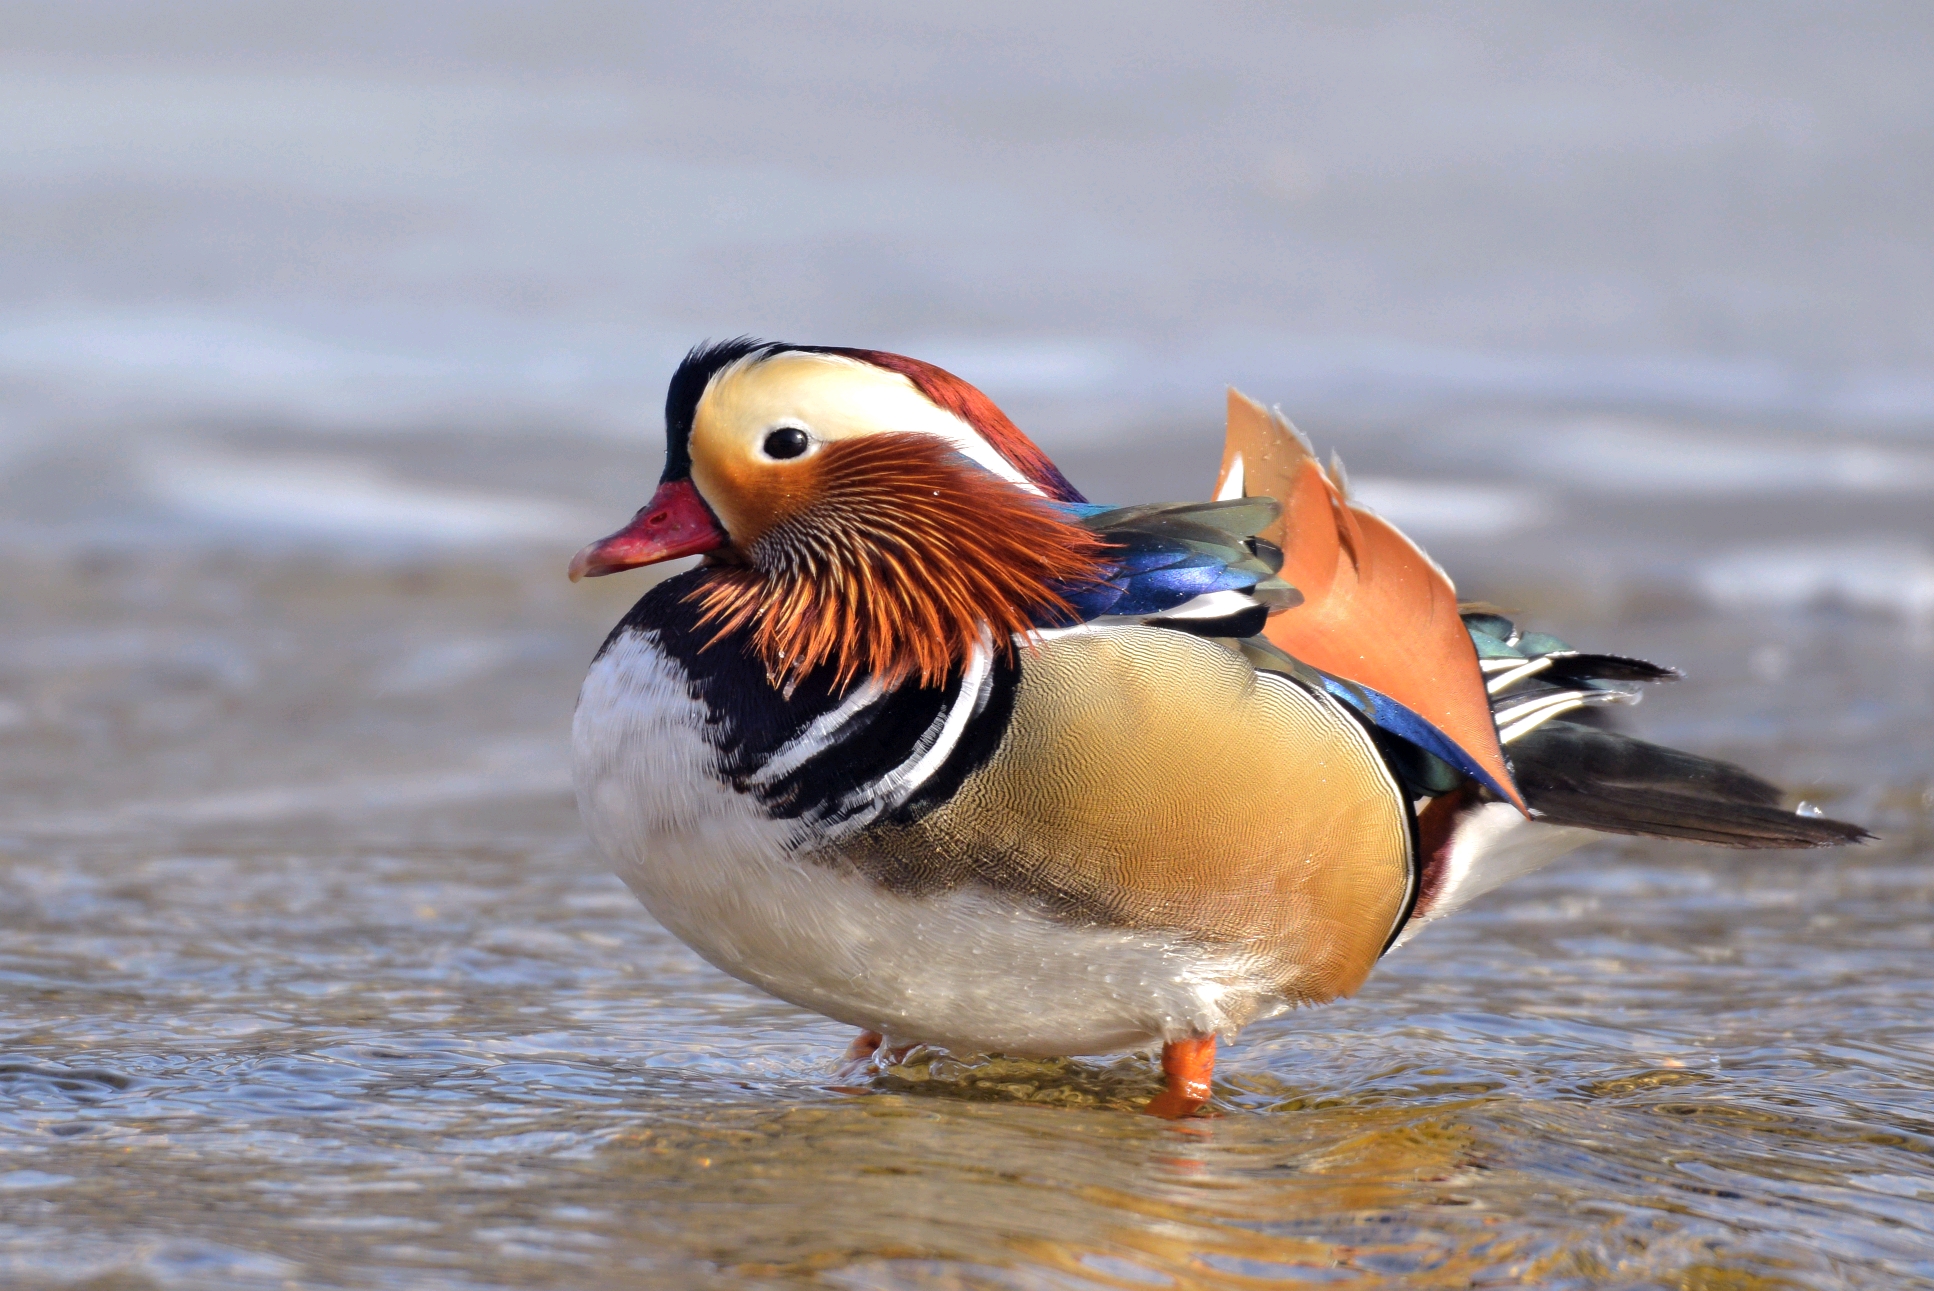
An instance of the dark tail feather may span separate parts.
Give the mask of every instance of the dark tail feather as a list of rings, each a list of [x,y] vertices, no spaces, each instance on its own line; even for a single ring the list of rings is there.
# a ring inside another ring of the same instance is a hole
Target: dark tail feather
[[[1874,837],[1859,826],[1822,817],[1799,815],[1780,806],[1781,790],[1738,767],[1639,740],[1610,731],[1554,719],[1514,740],[1509,749],[1518,786],[1530,808],[1545,822],[1617,833],[1679,839],[1738,848],[1802,848],[1839,845]]]
[[[1675,669],[1628,657],[1600,654],[1575,654],[1567,656],[1554,655],[1552,665],[1543,673],[1542,680],[1568,685],[1578,685],[1594,681],[1655,683],[1680,679],[1681,674]]]

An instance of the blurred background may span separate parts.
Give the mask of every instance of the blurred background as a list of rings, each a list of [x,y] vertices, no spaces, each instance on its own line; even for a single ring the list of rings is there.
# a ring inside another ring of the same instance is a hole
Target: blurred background
[[[679,354],[698,339],[738,334],[896,349],[940,362],[987,389],[1097,498],[1126,501],[1202,491],[1213,470],[1224,384],[1279,405],[1350,466],[1359,493],[1432,548],[1468,594],[1603,620],[1666,602],[1733,613],[1838,608],[1872,631],[1934,624],[1934,77],[1934,21],[1923,5],[1615,6],[1063,6],[487,4],[76,3],[0,8],[0,528],[12,609],[1,720],[28,815],[95,810],[101,795],[282,789],[321,745],[277,728],[275,759],[258,756],[305,668],[325,667],[309,722],[342,722],[359,697],[487,725],[550,786],[570,687],[559,680],[513,740],[503,710],[534,671],[574,672],[633,585],[567,590],[554,574],[575,547],[631,512],[657,475],[662,388]],[[1752,647],[1767,680],[1790,681],[1778,640]],[[467,754],[437,734],[410,761]],[[364,760],[409,731],[353,742]]]
[[[663,386],[686,347],[735,334],[898,350],[940,363],[990,392],[1093,498],[1124,502],[1206,494],[1218,459],[1224,385],[1277,405],[1348,464],[1357,494],[1424,542],[1461,587],[1585,647],[1651,656],[1691,674],[1633,715],[1640,732],[1777,775],[1813,801],[1888,832],[1898,884],[1864,889],[1881,908],[1922,909],[1934,759],[1934,8],[1904,4],[817,4],[12,2],[0,5],[0,867],[15,1032],[47,1076],[6,1123],[26,1152],[46,1127],[207,1117],[200,1154],[238,1153],[205,1197],[253,1185],[247,1137],[329,1106],[352,1120],[408,1053],[564,1052],[616,1081],[650,1034],[692,1072],[768,1018],[783,1072],[815,1073],[836,1032],[722,981],[661,936],[587,851],[569,796],[565,734],[582,667],[641,580],[563,581],[570,553],[630,516],[658,476]],[[145,1230],[144,1278],[291,1278],[275,1235],[246,1239],[181,1222]],[[111,1188],[5,1249],[50,1280],[103,1274],[82,1233],[127,1213]],[[1686,933],[1628,892],[1625,923],[1577,962],[1585,979],[1654,913],[1661,947]],[[543,1074],[480,1093],[462,1116],[563,1097]],[[77,1112],[71,1071],[91,1061],[117,1114]],[[1892,965],[1927,965],[1924,925],[1903,912]],[[93,1186],[89,1169],[44,1166],[16,1193]],[[1524,971],[1508,936],[1487,944],[1499,981]],[[338,1235],[340,1259],[409,1264]]]

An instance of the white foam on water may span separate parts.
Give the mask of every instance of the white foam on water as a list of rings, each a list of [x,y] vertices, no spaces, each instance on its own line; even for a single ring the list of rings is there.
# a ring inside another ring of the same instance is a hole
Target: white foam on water
[[[1119,343],[1109,352],[1118,393],[1171,403],[1235,385],[1264,403],[1378,410],[1435,404],[1547,404],[1730,417],[1798,417],[1890,431],[1923,431],[1934,426],[1934,373],[1909,369],[1834,369],[1813,372],[1775,359],[1630,352],[1543,352],[1505,348],[1477,350],[1364,334],[1321,336],[1291,332],[1225,332],[1180,348],[1137,348]]]
[[[1851,542],[1795,543],[1746,547],[1701,563],[1693,573],[1694,586],[1714,604],[1725,609],[1798,609],[1813,606],[1839,606],[1897,617],[1918,624],[1934,623],[1934,551],[1912,542],[1877,539]]]
[[[37,403],[69,422],[77,416],[125,427],[158,419],[282,420],[329,431],[445,429],[522,433],[560,429],[603,436],[636,437],[655,427],[664,382],[685,347],[678,336],[623,327],[596,335],[527,320],[448,317],[434,311],[404,311],[382,318],[324,311],[300,320],[246,310],[64,309],[0,313],[0,381],[38,393]],[[49,440],[43,417],[20,409],[0,423],[0,464]]]
[[[584,519],[571,508],[550,501],[416,485],[396,479],[372,463],[344,458],[246,456],[195,450],[151,452],[141,463],[142,482],[155,500],[176,513],[208,525],[357,543],[415,543],[445,545],[509,541],[567,541],[587,531]]]
[[[707,335],[736,331],[638,315],[594,320],[431,308],[400,303],[374,310],[199,305],[22,307],[0,312],[0,380],[49,406],[122,422],[156,417],[278,417],[331,430],[439,428],[643,437],[657,431],[664,384],[683,351]],[[1290,409],[1402,409],[1472,401],[1521,406],[1547,403],[1705,415],[1815,419],[1887,433],[1934,427],[1934,377],[1884,372],[1808,377],[1764,363],[1463,351],[1360,337],[1253,336],[1172,349],[1097,335],[1042,334],[983,338],[810,335],[781,338],[811,343],[867,343],[929,359],[1004,400],[1110,404],[1124,410],[1093,421],[1089,435],[1147,433],[1147,421],[1198,408],[1214,414],[1225,385]],[[1589,419],[1564,423],[1526,458],[1541,474],[1581,478],[1608,488],[1695,487],[1720,476],[1779,485],[1810,477],[1853,488],[1922,488],[1934,481],[1934,458],[1855,449],[1767,448],[1714,442],[1692,452],[1681,433],[1663,433],[1632,420]],[[0,448],[29,434],[36,420],[17,408],[0,426]],[[1654,470],[1660,450],[1676,455],[1677,487]]]
[[[110,808],[18,818],[12,827],[36,835],[95,836],[145,824],[199,826],[269,822],[302,817],[354,817],[366,812],[485,800],[569,795],[568,751],[549,739],[505,737],[468,750],[469,757],[456,765],[409,773],[370,774],[328,781],[276,784],[204,794],[122,802]]]
[[[0,1173],[0,1190],[13,1191],[33,1191],[63,1187],[76,1181],[76,1177],[31,1169],[18,1169]]]
[[[1606,417],[1563,422],[1528,437],[1512,454],[1512,465],[1526,472],[1588,492],[1653,496],[1832,493],[1849,494],[1908,494],[1934,492],[1934,453],[1907,446],[1842,441],[1730,436],[1709,429]]]
[[[1451,481],[1432,481],[1376,476],[1350,477],[1350,498],[1391,521],[1411,536],[1422,539],[1453,538],[1497,538],[1524,531],[1545,522],[1550,513],[1549,498],[1535,489]]]

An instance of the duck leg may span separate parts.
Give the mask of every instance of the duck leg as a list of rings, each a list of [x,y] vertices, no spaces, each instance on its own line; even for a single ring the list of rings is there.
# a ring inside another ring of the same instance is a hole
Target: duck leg
[[[867,1030],[859,1033],[849,1045],[842,1057],[837,1073],[843,1078],[857,1078],[867,1073],[902,1061],[919,1045],[907,1044],[886,1048],[884,1035]]]
[[[1193,1114],[1210,1099],[1217,1037],[1209,1035],[1164,1043],[1161,1059],[1166,1088],[1146,1105],[1145,1112],[1166,1119],[1178,1119]]]
[[[851,1042],[845,1051],[836,1069],[836,1079],[843,1081],[862,1081],[870,1079],[874,1068],[874,1058],[885,1039],[879,1032],[861,1031]],[[857,1087],[849,1092],[860,1092]]]
[[[886,1040],[882,1034],[868,1030],[860,1032],[849,1045],[843,1056],[843,1061],[849,1064],[866,1062],[878,1056]],[[886,1049],[882,1062],[887,1063],[898,1063],[919,1046],[915,1042]]]

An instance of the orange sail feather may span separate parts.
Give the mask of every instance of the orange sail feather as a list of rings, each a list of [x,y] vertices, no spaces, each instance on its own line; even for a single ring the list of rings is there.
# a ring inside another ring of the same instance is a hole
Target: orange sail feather
[[[1513,804],[1524,810],[1500,744],[1476,650],[1458,613],[1455,588],[1446,573],[1388,521],[1350,503],[1289,422],[1231,388],[1224,454],[1215,497],[1270,496],[1283,503],[1282,519],[1259,535],[1283,548],[1282,578],[1303,593],[1303,603],[1271,617],[1264,634],[1274,645],[1315,668],[1382,693],[1429,722],[1509,792]]]

